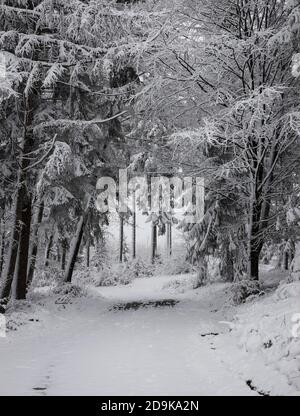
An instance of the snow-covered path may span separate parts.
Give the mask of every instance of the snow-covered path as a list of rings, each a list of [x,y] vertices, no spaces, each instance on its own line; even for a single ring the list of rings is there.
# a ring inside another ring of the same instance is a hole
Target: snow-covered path
[[[244,373],[231,366],[229,361],[224,359],[229,353],[232,360],[238,359],[238,350],[227,335],[226,342],[217,345],[214,341],[218,336],[212,334],[228,332],[226,325],[219,323],[221,317],[211,309],[219,306],[217,297],[212,299],[208,289],[200,298],[195,295],[175,295],[161,288],[170,278],[137,279],[132,286],[99,289],[99,294],[105,297],[85,299],[66,308],[45,313],[41,317],[42,323],[28,325],[4,339],[0,339],[0,366],[1,370],[0,395],[186,395],[258,395],[247,386]],[[149,307],[136,310],[112,310],[113,306],[135,301],[163,300],[173,298],[181,301],[173,307]],[[226,287],[220,286],[219,293]]]

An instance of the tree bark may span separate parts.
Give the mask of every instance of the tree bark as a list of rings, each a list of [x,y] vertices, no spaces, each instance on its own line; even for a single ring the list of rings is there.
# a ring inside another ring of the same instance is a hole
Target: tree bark
[[[167,223],[167,241],[167,254],[170,258],[172,255],[172,223]]]
[[[259,279],[259,261],[261,249],[252,249],[250,252],[250,276],[252,280],[254,280],[258,281]]]
[[[86,250],[86,265],[88,269],[90,266],[90,240],[87,241]]]
[[[289,270],[289,254],[290,253],[286,252],[284,254],[284,268],[285,270]]]
[[[45,267],[48,267],[49,265],[49,261],[52,247],[53,243],[53,235],[51,235],[49,241],[47,245],[45,256]]]
[[[57,263],[59,263],[60,265],[61,261],[61,255],[60,248],[58,245],[56,252],[56,259]]]
[[[157,226],[153,224],[152,223],[151,236],[151,260],[153,264],[157,255]]]
[[[14,276],[15,268],[18,252],[19,241],[20,227],[20,221],[22,209],[22,203],[21,194],[19,191],[20,178],[21,172],[19,171],[18,177],[18,181],[17,190],[14,207],[13,220],[11,235],[9,246],[7,261],[6,263],[3,283],[1,289],[1,293],[0,297],[3,304],[6,304],[9,298],[11,290],[13,280]]]
[[[229,240],[225,242],[226,247],[223,249],[225,250],[224,254],[224,258],[222,259],[221,266],[220,274],[223,279],[228,282],[233,282],[234,280],[234,262],[232,254],[229,249]]]
[[[254,164],[254,168],[257,169],[257,175],[255,178],[255,182],[252,201],[251,214],[249,254],[249,269],[251,279],[259,281],[259,257],[264,244],[264,234],[268,226],[271,203],[271,198],[270,194],[272,185],[273,175],[273,168],[277,155],[276,141],[274,137],[272,148],[266,165],[259,161],[256,146],[252,149],[256,157]],[[269,167],[266,174],[266,166]]]
[[[122,215],[120,215],[120,225],[119,242],[119,260],[121,264],[123,261],[124,242],[124,219]]]
[[[85,220],[84,215],[82,215],[77,226],[77,228],[75,236],[72,242],[72,245],[70,251],[70,255],[67,266],[65,274],[65,282],[71,283],[70,282],[72,281],[72,277],[77,258],[81,243],[85,224]]]
[[[33,280],[35,268],[38,249],[38,238],[39,228],[43,218],[44,208],[44,201],[41,201],[38,208],[36,221],[34,225],[33,240],[30,257],[29,267],[28,271],[27,282],[27,286],[29,286]]]
[[[156,258],[157,256],[157,237],[158,239],[157,235],[158,229],[157,231],[157,226],[155,226],[154,229],[154,254]]]
[[[17,185],[16,199],[14,213],[14,218],[12,228],[10,246],[4,284],[1,291],[1,299],[7,302],[11,291],[11,287],[14,275],[18,250],[19,238],[20,240],[20,258],[18,261],[22,267],[18,267],[16,277],[17,280],[16,285],[20,290],[19,294],[23,299],[24,293],[24,280],[26,286],[26,278],[23,277],[27,275],[29,240],[30,230],[28,232],[28,225],[30,229],[31,212],[31,196],[28,187],[28,177],[27,170],[29,167],[29,159],[27,156],[33,149],[34,140],[33,139],[33,128],[35,112],[40,99],[40,93],[42,85],[42,78],[43,70],[41,64],[36,64],[32,70],[31,76],[27,79],[30,85],[26,85],[23,96],[24,126],[24,130],[22,148],[22,154],[19,167]]]
[[[91,198],[90,199],[90,195],[88,198],[86,207],[84,212],[81,217],[77,226],[77,228],[75,236],[74,236],[70,250],[70,254],[66,269],[65,276],[65,282],[69,283],[72,281],[72,277],[77,258],[81,243],[83,235],[85,225],[87,220],[88,212],[89,207]]]
[[[136,257],[136,204],[135,191],[133,191],[133,213],[132,238],[132,256],[134,260]]]
[[[62,250],[61,267],[62,271],[65,271],[66,262],[67,246],[67,240],[64,238],[62,241]]]
[[[2,276],[3,265],[4,263],[4,259],[5,243],[5,224],[4,220],[1,220],[1,238],[0,255],[0,280]]]
[[[19,253],[17,265],[17,271],[16,294],[16,299],[26,299],[27,280],[27,276],[28,260],[30,237],[31,219],[31,198],[29,193],[26,199],[23,203],[22,216],[22,223],[20,233],[19,249]]]
[[[248,272],[251,279],[257,281],[259,280],[259,259],[260,255],[263,245],[263,241],[262,234],[264,229],[267,225],[267,218],[268,212],[265,205],[264,209],[261,202],[258,202],[262,199],[261,194],[257,190],[257,184],[254,192],[252,198],[251,214],[250,218],[251,222],[250,224],[249,245],[249,268]],[[259,178],[259,183],[261,183],[261,177],[263,173],[261,171]]]

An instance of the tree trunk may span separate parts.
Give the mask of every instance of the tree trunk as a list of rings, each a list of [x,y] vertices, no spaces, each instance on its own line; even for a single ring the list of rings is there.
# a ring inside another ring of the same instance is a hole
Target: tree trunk
[[[170,239],[169,244],[170,252],[170,256],[172,256],[172,223],[170,223]]]
[[[151,244],[151,260],[153,264],[157,255],[157,226],[153,224],[152,223]]]
[[[56,255],[56,259],[57,263],[59,263],[60,265],[61,261],[61,255],[60,248],[61,247],[57,246]]]
[[[41,223],[43,218],[44,208],[44,201],[41,201],[38,208],[36,221],[34,225],[33,240],[30,257],[30,261],[29,266],[27,280],[27,286],[29,286],[33,280],[35,268],[38,249],[38,239],[39,227]]]
[[[156,258],[157,256],[157,237],[158,239],[157,234],[157,226],[155,226],[154,229],[154,254]]]
[[[289,254],[290,253],[286,252],[284,254],[284,268],[285,270],[289,270]]]
[[[261,249],[252,249],[250,252],[250,276],[252,280],[254,280],[258,281],[259,279],[259,260]]]
[[[86,216],[82,215],[77,226],[77,228],[75,236],[74,236],[70,250],[70,255],[67,266],[65,274],[65,282],[69,282],[69,284],[72,280],[72,277],[75,265],[82,240],[85,223],[85,217]]]
[[[84,212],[81,217],[77,226],[77,229],[70,248],[70,254],[66,269],[65,275],[65,279],[64,280],[69,283],[72,281],[72,277],[77,258],[81,243],[83,235],[85,225],[87,220],[88,212],[89,207],[91,198],[88,196],[86,207]]]
[[[172,256],[172,223],[167,223],[166,228],[167,226],[167,254],[168,256]]]
[[[119,243],[119,260],[121,264],[123,261],[124,242],[124,219],[122,215],[120,215],[120,226]]]
[[[1,220],[1,231],[0,229],[1,234],[1,238],[0,255],[0,280],[2,276],[3,265],[4,263],[4,259],[5,243],[5,224],[4,220]]]
[[[3,282],[1,289],[1,293],[0,297],[3,304],[6,304],[9,298],[15,270],[16,261],[18,253],[19,240],[20,228],[20,222],[22,210],[22,202],[20,190],[20,182],[21,172],[19,172],[18,177],[17,193],[16,193],[14,209],[13,217],[13,221],[8,253],[7,260],[5,267],[4,277]]]
[[[49,241],[47,245],[45,256],[45,267],[48,267],[49,266],[49,262],[51,251],[53,244],[53,235],[51,235]]]
[[[67,240],[64,238],[62,241],[62,250],[61,267],[62,271],[65,271],[66,260],[67,246]]]
[[[31,211],[31,197],[28,190],[27,177],[27,170],[29,167],[29,159],[27,156],[33,149],[34,142],[33,137],[33,128],[35,112],[40,99],[40,93],[42,85],[42,78],[43,70],[41,64],[36,64],[33,68],[31,75],[28,79],[30,85],[25,87],[23,96],[24,126],[24,130],[22,148],[22,155],[19,168],[17,186],[16,198],[10,245],[4,284],[1,291],[1,299],[7,301],[11,291],[11,287],[15,269],[18,250],[19,238],[20,240],[20,254],[19,267],[17,271],[17,282],[16,287],[20,289],[19,296],[24,297],[24,279],[25,275],[27,275],[28,257],[29,242],[30,230],[28,230],[28,225],[30,228]],[[21,270],[24,265],[26,270]]]
[[[17,270],[16,293],[16,299],[26,299],[27,279],[28,259],[30,238],[31,218],[31,198],[29,194],[27,194],[27,199],[23,200],[22,219],[20,234],[19,249],[19,253],[17,265]]]
[[[170,242],[170,232],[169,223],[167,223],[166,226],[166,242],[167,252],[167,256],[170,256],[170,250],[169,246]]]
[[[221,261],[220,275],[224,281],[229,282],[233,282],[234,280],[234,262],[232,254],[229,249],[229,241],[225,241],[225,249],[224,256]]]
[[[88,269],[90,266],[90,240],[87,241],[86,250],[86,265]]]
[[[268,226],[271,204],[271,193],[273,174],[272,170],[266,174],[264,164],[260,162],[258,156],[254,161],[254,169],[257,169],[257,175],[255,178],[255,183],[252,195],[251,218],[249,242],[249,266],[250,278],[257,281],[259,280],[259,257],[264,244],[264,233]],[[276,140],[274,141],[267,166],[272,167],[277,157]],[[253,149],[255,155],[257,156],[257,150],[255,145]]]
[[[133,191],[133,213],[132,238],[132,256],[134,260],[136,257],[136,204],[135,191]]]
[[[257,191],[254,192],[251,210],[251,218],[249,240],[249,261],[248,272],[251,279],[257,281],[259,280],[259,259],[260,255],[263,245],[263,240],[262,236],[263,230],[267,225],[267,221],[262,223],[263,219],[267,219],[268,211],[266,205],[263,210],[262,204],[258,202],[261,196]]]

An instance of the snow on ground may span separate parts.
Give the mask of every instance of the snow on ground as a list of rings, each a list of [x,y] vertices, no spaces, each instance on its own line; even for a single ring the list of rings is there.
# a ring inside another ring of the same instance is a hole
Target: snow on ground
[[[10,330],[5,338],[0,338],[0,366],[1,370],[0,395],[251,395],[266,394],[277,395],[299,395],[296,384],[291,384],[286,374],[267,362],[266,358],[259,348],[253,352],[247,352],[243,345],[237,345],[241,335],[242,320],[248,315],[248,308],[253,307],[253,312],[247,319],[257,322],[258,316],[254,319],[254,303],[237,309],[230,307],[226,302],[229,296],[229,284],[219,283],[193,290],[194,276],[166,276],[138,279],[128,286],[89,288],[87,297],[74,297],[71,304],[65,302],[66,298],[47,294],[46,288],[34,295],[34,306],[26,309],[27,303],[16,306],[22,310],[13,313],[9,318]],[[268,297],[263,302],[258,314],[265,313],[265,309],[271,313],[272,300]],[[231,321],[232,331],[229,324],[221,321]]]
[[[247,353],[249,360],[263,359],[269,369],[275,369],[285,378],[294,390],[298,391],[298,395],[300,395],[300,281],[295,282],[282,283],[275,292],[258,301],[251,302],[238,308],[238,313],[235,317],[233,325],[233,334],[239,338],[239,345],[242,350]],[[266,373],[262,374],[258,374],[255,378],[259,384],[267,387],[269,391],[274,392],[278,391],[277,379],[266,379]]]

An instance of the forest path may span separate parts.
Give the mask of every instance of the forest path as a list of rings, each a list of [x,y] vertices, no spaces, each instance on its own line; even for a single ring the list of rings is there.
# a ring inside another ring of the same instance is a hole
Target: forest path
[[[82,300],[59,310],[52,311],[43,316],[44,323],[42,328],[33,327],[26,331],[25,327],[0,342],[1,379],[5,381],[0,386],[1,395],[198,395],[258,395],[246,384],[247,380],[241,371],[234,369],[225,357],[231,356],[232,363],[240,353],[235,345],[236,340],[230,340],[227,326],[220,323],[222,317],[212,309],[219,307],[226,285],[218,285],[205,288],[176,295],[163,287],[173,278],[161,278],[139,279],[129,286],[100,288],[96,290],[100,296]],[[226,338],[220,343],[215,342],[223,332]],[[3,360],[6,351],[7,360]]]

